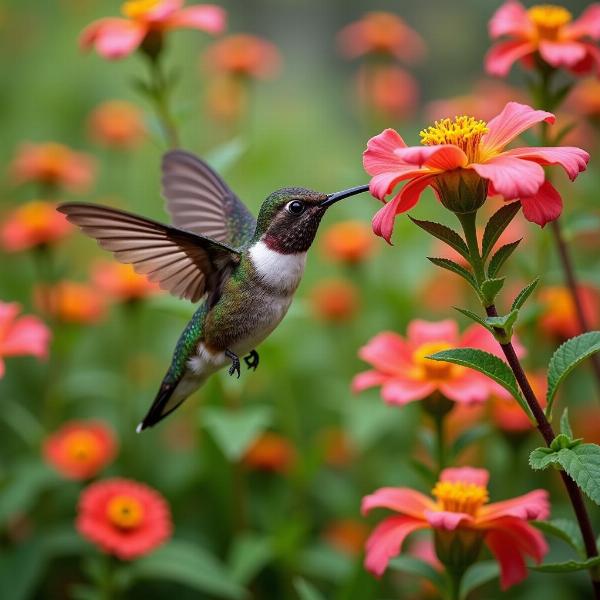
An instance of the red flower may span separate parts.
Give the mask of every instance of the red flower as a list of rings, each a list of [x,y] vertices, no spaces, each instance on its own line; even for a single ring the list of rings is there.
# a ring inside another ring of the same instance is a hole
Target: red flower
[[[19,148],[11,166],[12,177],[16,183],[35,182],[51,186],[62,187],[75,192],[84,192],[88,190],[95,175],[95,164],[92,158],[83,153],[76,152],[62,144],[49,142],[36,144],[30,143],[24,143]]]
[[[348,264],[356,264],[362,262],[370,257],[374,249],[374,239],[369,226],[361,221],[351,221],[342,221],[329,226],[324,232],[322,238],[322,252],[325,258],[338,262]]]
[[[538,55],[549,65],[555,68],[565,68],[576,74],[594,71],[600,73],[600,50],[596,43],[600,38],[600,4],[595,3],[590,5],[577,20],[573,21],[571,13],[562,6],[550,5],[535,5],[527,11],[520,2],[509,0],[499,8],[490,21],[489,28],[490,35],[493,39],[507,38],[491,48],[485,60],[486,70],[491,74],[499,76],[507,75],[511,67],[517,60],[522,60],[528,68],[534,64],[533,58]]]
[[[489,498],[487,488],[489,474],[487,470],[464,467],[443,469],[440,479],[432,491],[435,500],[409,488],[382,488],[362,500],[362,511],[364,515],[374,508],[388,508],[400,514],[386,519],[376,527],[367,541],[365,565],[368,570],[379,576],[384,572],[390,559],[399,554],[406,536],[419,529],[433,529],[436,533],[438,559],[443,563],[457,559],[453,554],[472,555],[483,540],[500,564],[502,590],[506,589],[526,578],[527,570],[524,557],[529,555],[539,563],[548,550],[544,536],[526,521],[547,518],[549,514],[548,492],[540,489],[519,497],[497,503],[487,504]]]
[[[141,110],[135,104],[122,100],[111,100],[101,104],[92,111],[88,119],[88,128],[91,138],[98,143],[105,146],[126,149],[135,147],[142,141],[146,133]]]
[[[526,130],[541,122],[554,122],[553,114],[510,101],[500,114],[487,123],[465,116],[442,120],[420,133],[423,146],[408,147],[400,135],[390,128],[369,140],[363,159],[365,169],[372,177],[370,185],[371,193],[382,201],[390,194],[399,182],[409,181],[375,216],[372,223],[375,233],[390,241],[396,215],[414,208],[426,186],[433,187],[439,199],[451,210],[455,209],[463,212],[477,209],[488,195],[500,194],[507,202],[520,198],[525,218],[542,226],[558,217],[562,210],[562,200],[556,189],[546,179],[543,166],[560,164],[573,181],[586,167],[590,155],[583,150],[573,147],[538,147],[504,150],[505,146]]]
[[[349,281],[342,279],[329,279],[318,282],[312,289],[310,295],[310,300],[313,312],[320,319],[331,322],[343,322],[352,319],[358,312],[360,301],[357,288]]]
[[[67,423],[48,437],[43,446],[44,459],[66,478],[77,480],[92,478],[111,462],[116,455],[117,443],[113,430],[102,422],[98,421],[72,421]]]
[[[71,232],[72,227],[61,213],[56,211],[56,204],[42,201],[31,201],[17,208],[9,214],[0,226],[0,244],[4,250],[11,252],[26,250],[38,246],[58,241],[67,236]]]
[[[0,301],[0,378],[4,375],[5,367],[3,358],[8,356],[29,355],[45,359],[48,354],[48,349],[51,333],[48,327],[36,317],[32,316],[17,317],[21,310],[20,304],[14,303],[7,303]]]
[[[143,484],[127,479],[114,478],[92,484],[83,491],[80,497],[76,522],[76,528],[82,536],[99,546],[102,550],[123,560],[131,560],[147,554],[171,537],[172,529],[170,510],[166,501],[158,492]]]
[[[92,279],[96,287],[106,295],[119,301],[129,301],[142,299],[159,292],[160,290],[159,286],[151,281],[146,277],[135,272],[131,265],[115,262],[107,261],[97,262],[92,271]]]
[[[122,4],[121,11],[126,18],[104,18],[94,22],[84,29],[80,36],[80,47],[85,50],[95,47],[98,54],[108,59],[119,59],[127,56],[137,49],[150,34],[161,36],[167,31],[182,28],[192,28],[214,34],[221,33],[225,26],[225,10],[212,4],[199,5],[183,8],[184,0],[129,0]]]

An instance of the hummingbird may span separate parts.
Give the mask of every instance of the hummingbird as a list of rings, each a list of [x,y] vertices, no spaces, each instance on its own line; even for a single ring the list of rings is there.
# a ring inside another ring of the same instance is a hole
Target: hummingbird
[[[342,199],[367,191],[370,186],[362,185],[331,194],[326,194],[299,187],[282,188],[273,192],[263,201],[257,220],[215,170],[195,155],[183,150],[171,150],[164,155],[162,161],[162,193],[173,224],[168,225],[115,208],[87,203],[64,203],[57,208],[71,222],[113,254],[118,261],[131,264],[135,270],[175,296],[195,302],[202,301],[176,343],[172,361],[149,410],[136,429],[138,433],[157,424],[175,410],[215,372],[229,365],[229,375],[240,377],[241,356],[249,370],[255,370],[260,362],[256,347],[277,327],[287,312],[302,276],[308,251],[314,239],[322,217],[330,206]]]

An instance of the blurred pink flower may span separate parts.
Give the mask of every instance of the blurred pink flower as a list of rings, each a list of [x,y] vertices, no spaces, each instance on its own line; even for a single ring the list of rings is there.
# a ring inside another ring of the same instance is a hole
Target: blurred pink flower
[[[431,354],[444,350],[460,347],[478,348],[490,352],[496,352],[496,342],[487,330],[475,323],[460,336],[456,322],[452,320],[433,322],[414,320],[408,324],[406,339],[393,332],[383,332],[377,335],[358,351],[360,358],[372,365],[375,369],[358,374],[353,380],[352,388],[355,393],[374,386],[381,386],[381,395],[384,401],[390,404],[404,405],[410,402],[424,399],[438,391],[452,401],[460,403],[483,403],[496,388],[491,381],[479,372],[460,366],[427,358]]]
[[[492,39],[505,38],[490,49],[485,60],[485,67],[488,73],[498,76],[505,76],[516,61],[520,60],[528,67],[533,67],[535,58],[538,54],[544,62],[555,68],[565,68],[576,74],[594,71],[600,74],[600,50],[595,42],[600,41],[600,4],[596,3],[589,5],[578,19],[572,22],[572,15],[565,7],[553,5],[536,5],[528,10],[517,0],[509,0],[496,11],[489,24],[489,31]]]
[[[137,49],[151,33],[160,36],[166,31],[182,28],[193,28],[213,34],[221,33],[225,27],[226,14],[222,8],[213,4],[195,5],[183,9],[184,0],[130,0],[122,3],[121,12],[127,18],[103,18],[92,23],[83,30],[79,40],[80,46],[84,51],[94,47],[101,56],[108,59],[119,59],[127,56]]]
[[[19,303],[7,303],[0,301],[0,378],[4,375],[5,367],[3,357],[22,355],[30,355],[40,358],[46,358],[48,354],[48,348],[51,336],[50,330],[41,320],[34,316],[16,316],[22,311]]]
[[[382,575],[388,565],[390,559],[400,554],[404,540],[409,534],[420,529],[432,529],[436,532],[438,557],[443,563],[452,560],[454,553],[472,554],[472,560],[476,560],[476,551],[482,540],[486,544],[500,565],[501,586],[504,590],[522,581],[528,575],[524,556],[531,556],[538,564],[549,549],[542,534],[526,522],[535,519],[546,519],[549,514],[549,503],[547,491],[540,489],[509,500],[488,504],[489,497],[487,487],[489,476],[488,470],[468,467],[444,469],[432,492],[435,500],[415,490],[408,488],[382,488],[363,498],[362,511],[364,515],[375,508],[388,508],[400,514],[384,519],[374,530],[366,543],[365,567],[377,576]]]
[[[363,159],[364,168],[372,176],[370,188],[372,194],[383,201],[401,181],[410,180],[373,218],[373,231],[390,242],[396,215],[414,208],[425,188],[431,186],[446,205],[453,202],[454,195],[443,190],[474,190],[474,197],[498,194],[508,201],[520,198],[526,219],[542,226],[558,217],[562,210],[562,200],[558,192],[545,177],[543,165],[561,164],[572,181],[585,169],[589,158],[589,153],[575,147],[535,147],[504,150],[505,146],[526,130],[541,122],[555,122],[553,114],[510,101],[500,114],[487,123],[464,116],[440,121],[420,133],[424,147],[408,147],[400,135],[392,129],[387,129],[369,140]]]

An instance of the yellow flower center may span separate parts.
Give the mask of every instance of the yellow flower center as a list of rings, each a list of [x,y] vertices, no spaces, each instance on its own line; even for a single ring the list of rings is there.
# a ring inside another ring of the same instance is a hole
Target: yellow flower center
[[[476,162],[479,156],[479,147],[482,136],[488,132],[487,123],[482,120],[478,120],[473,117],[464,116],[457,116],[453,119],[447,118],[435,122],[433,126],[428,127],[420,132],[421,142],[424,145],[453,144],[462,149],[468,157],[469,162]]]
[[[69,434],[65,441],[65,450],[70,459],[77,462],[86,463],[91,459],[95,458],[99,451],[98,442],[95,436],[88,432],[84,431],[78,431]]]
[[[127,17],[133,19],[144,17],[158,5],[160,4],[161,0],[128,0],[122,4],[121,9],[122,14]]]
[[[489,500],[488,492],[486,488],[477,484],[462,482],[438,481],[431,493],[437,500],[439,509],[445,511],[465,513],[472,516],[476,516],[479,508]]]
[[[528,10],[528,15],[533,24],[535,25],[538,37],[549,40],[556,40],[559,36],[560,29],[572,20],[572,15],[568,10],[561,6],[551,5],[538,5],[534,6]]]
[[[414,351],[412,358],[415,365],[415,374],[417,378],[426,381],[442,381],[452,378],[461,367],[448,363],[434,360],[426,357],[440,351],[452,348],[452,345],[443,341],[425,342]]]
[[[137,527],[143,521],[144,513],[144,509],[141,503],[135,498],[125,495],[117,495],[109,501],[107,508],[107,515],[110,521],[119,528],[126,529],[131,529]]]

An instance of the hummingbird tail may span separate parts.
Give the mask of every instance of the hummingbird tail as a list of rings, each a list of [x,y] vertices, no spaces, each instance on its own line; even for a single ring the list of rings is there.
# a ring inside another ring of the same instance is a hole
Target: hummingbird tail
[[[155,399],[144,419],[140,422],[136,428],[136,432],[139,433],[144,430],[155,425],[171,413],[183,402],[185,398],[181,398],[178,402],[172,402],[173,393],[177,386],[178,382],[167,382],[163,381]]]

